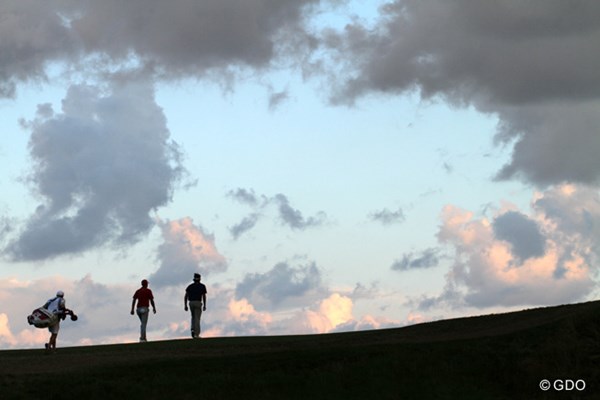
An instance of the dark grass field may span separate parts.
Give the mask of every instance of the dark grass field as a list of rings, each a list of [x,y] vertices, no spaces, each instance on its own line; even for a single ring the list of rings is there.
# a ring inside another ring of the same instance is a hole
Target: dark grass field
[[[45,354],[44,350],[20,350],[0,351],[0,399],[304,399],[600,399],[600,301],[578,304],[534,309],[511,313],[447,320],[394,329],[322,335],[221,338],[153,342],[137,344],[61,348],[54,354]],[[541,391],[539,384],[542,379],[578,382],[585,381],[585,389]]]

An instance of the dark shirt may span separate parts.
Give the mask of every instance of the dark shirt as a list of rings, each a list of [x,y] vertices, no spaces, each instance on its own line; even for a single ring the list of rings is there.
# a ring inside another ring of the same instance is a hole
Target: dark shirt
[[[135,292],[133,298],[138,300],[137,307],[149,307],[150,303],[150,300],[153,300],[153,295],[152,291],[148,288],[142,287]]]
[[[189,301],[200,301],[202,300],[202,296],[206,294],[207,293],[206,286],[203,284],[199,282],[195,282],[191,284],[186,288],[186,292]]]

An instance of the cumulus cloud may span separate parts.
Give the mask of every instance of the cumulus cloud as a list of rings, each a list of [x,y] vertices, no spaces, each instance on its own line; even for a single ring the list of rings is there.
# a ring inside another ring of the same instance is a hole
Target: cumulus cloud
[[[96,281],[89,274],[80,279],[70,280],[60,277],[48,277],[25,281],[14,278],[0,279],[0,300],[15,304],[0,315],[0,348],[43,348],[43,343],[48,340],[48,332],[28,325],[25,318],[33,309],[39,307],[59,289],[64,290],[68,308],[74,309],[80,318],[76,323],[67,319],[61,329],[58,346],[73,346],[136,342],[139,335],[139,319],[129,314],[133,294],[139,286],[139,282],[122,284],[107,284]],[[297,291],[298,301],[283,301],[277,309],[265,310],[263,301],[252,292],[251,297],[261,305],[245,297],[240,297],[236,287],[221,284],[213,279],[203,280],[208,288],[208,310],[202,317],[202,337],[286,334],[319,333],[365,329],[375,329],[401,325],[384,317],[370,315],[354,316],[354,299],[341,292],[332,292],[326,289],[319,290]],[[151,315],[148,325],[149,340],[184,338],[189,337],[190,313],[184,311],[182,303],[184,287],[158,287],[152,279],[149,286],[153,291],[158,312]],[[300,276],[304,272],[301,266],[295,269]]]
[[[225,325],[221,331],[221,335],[265,335],[269,333],[269,328],[273,321],[273,317],[267,312],[260,312],[256,311],[253,305],[249,303],[247,299],[231,299],[228,304],[228,314],[230,321]]]
[[[541,305],[565,303],[585,299],[596,286],[595,277],[597,273],[600,212],[598,191],[590,188],[562,185],[537,194],[532,203],[530,216],[513,211],[503,211],[492,223],[485,218],[475,218],[471,212],[447,205],[442,212],[442,223],[438,235],[440,242],[454,250],[454,260],[446,279],[446,288],[440,296],[421,299],[421,307],[426,308],[444,303],[456,306],[471,306],[475,307]],[[543,248],[539,240],[542,236],[546,239]],[[527,231],[534,239],[523,237]]]
[[[62,113],[54,113],[45,106],[35,120],[25,123],[32,130],[29,145],[33,166],[28,179],[41,202],[18,236],[3,251],[15,260],[41,260],[67,254],[77,254],[98,246],[109,244],[120,246],[135,243],[155,225],[149,213],[170,203],[173,190],[184,172],[180,159],[180,152],[176,143],[171,140],[162,109],[155,103],[153,88],[146,83],[131,82],[111,88],[106,94],[99,87],[84,85],[71,86],[62,105]]]
[[[149,1],[133,0],[125,4],[115,0],[99,2],[83,2],[78,13],[71,21],[72,30],[87,52],[106,54],[114,59],[127,59],[133,54],[141,60],[154,66],[166,74],[184,74],[193,76],[214,68],[227,68],[231,65],[247,66],[261,68],[269,65],[274,58],[293,49],[298,50],[305,46],[310,38],[303,27],[305,14],[311,11],[310,6],[318,4],[319,0],[290,0],[274,2],[267,0],[256,0],[240,2],[235,0],[212,0],[197,2],[178,0],[168,3],[155,0]]]
[[[149,279],[155,286],[160,287],[178,285],[191,281],[194,273],[201,273],[203,277],[220,272],[224,272],[227,268],[227,263],[225,257],[216,248],[214,236],[206,233],[201,227],[193,223],[192,219],[188,217],[173,221],[158,221],[162,232],[163,242],[158,249],[158,258],[160,265],[157,271],[150,275]]]
[[[498,172],[498,179],[520,178],[541,185],[565,182],[599,183],[600,179],[600,159],[595,156],[600,150],[598,105],[600,100],[600,54],[595,50],[600,39],[600,5],[593,2],[580,3],[575,7],[562,1],[534,2],[497,1],[493,2],[394,0],[381,7],[379,20],[372,27],[358,21],[348,24],[342,32],[326,30],[322,39],[331,52],[335,102],[350,103],[370,93],[401,94],[417,91],[424,99],[439,98],[456,105],[472,105],[483,112],[499,116],[498,142],[514,146],[512,160]]]
[[[321,300],[313,306],[307,309],[297,312],[291,321],[286,322],[292,326],[294,331],[305,333],[326,333],[388,328],[397,327],[402,324],[398,321],[394,321],[384,317],[373,316],[368,314],[358,317],[354,316],[354,303],[352,299],[340,293],[335,292]]]
[[[65,24],[61,13],[65,11],[60,2],[40,2],[33,0],[7,0],[1,3],[0,16],[0,55],[0,97],[15,97],[17,84],[34,80],[42,80],[46,78],[46,69],[52,62],[68,60],[76,55],[76,41]]]
[[[249,68],[255,71],[269,68],[288,59],[302,60],[313,47],[315,39],[308,32],[305,26],[307,20],[322,2],[318,0],[289,0],[273,2],[269,0],[238,1],[234,0],[211,0],[198,2],[179,0],[166,3],[157,0],[120,2],[115,0],[70,2],[52,0],[41,3],[31,0],[5,0],[2,5],[0,27],[0,52],[3,56],[0,62],[0,97],[14,96],[17,84],[34,79],[43,79],[51,63],[75,64],[93,71],[114,71],[114,67],[136,64],[141,71],[158,78],[201,77],[211,73],[230,76],[239,68]]]
[[[492,225],[493,231],[496,239],[508,242],[511,246],[512,253],[521,260],[525,260],[529,258],[534,258],[543,256],[545,251],[545,240],[536,222],[521,213],[513,211],[509,211],[495,218]]]
[[[15,334],[12,330],[8,315],[4,313],[0,313],[0,348],[11,348],[40,346],[43,343],[47,342],[48,338],[47,331],[38,330],[24,329]]]
[[[435,267],[439,264],[440,255],[439,257],[440,248],[428,248],[419,253],[407,253],[403,255],[402,259],[394,262],[391,267],[392,270],[401,271],[416,269],[423,269]]]
[[[353,319],[353,303],[351,299],[338,293],[334,293],[327,298],[321,301],[317,310],[316,311],[310,310],[306,311],[305,314],[307,321],[311,329],[316,333],[324,333],[329,332],[340,325],[347,323]]]
[[[501,180],[518,178],[545,186],[559,182],[576,182],[590,184],[600,184],[599,174],[600,164],[597,155],[600,148],[600,136],[598,130],[600,120],[597,111],[600,106],[600,99],[591,99],[586,101],[558,101],[539,104],[530,104],[499,108],[499,115],[502,122],[497,137],[498,142],[507,145],[514,144],[512,159],[497,172],[496,179]]]
[[[291,205],[289,199],[285,195],[280,193],[270,197],[263,195],[258,195],[251,189],[238,188],[238,189],[229,191],[227,195],[236,201],[251,207],[255,210],[239,222],[228,228],[235,240],[243,234],[253,229],[261,218],[265,217],[267,208],[273,206],[277,211],[278,218],[282,225],[286,226],[294,230],[303,230],[321,226],[327,222],[327,215],[322,210],[311,216],[305,217],[302,212]]]
[[[243,280],[236,285],[236,299],[246,298],[253,304],[261,309],[274,309],[282,306],[299,305],[310,303],[310,298],[320,295],[326,290],[323,286],[321,272],[314,263],[294,267],[284,262],[276,264],[271,270],[264,273],[254,273],[246,274]]]

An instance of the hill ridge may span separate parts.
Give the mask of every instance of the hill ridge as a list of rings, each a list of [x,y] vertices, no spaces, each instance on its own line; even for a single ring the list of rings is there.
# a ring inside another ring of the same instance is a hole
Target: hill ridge
[[[377,398],[462,399],[545,398],[538,387],[541,379],[574,378],[586,380],[586,390],[576,398],[600,398],[600,371],[597,366],[600,355],[600,301],[534,308],[511,312],[448,319],[389,329],[308,335],[224,337],[195,340],[182,339],[141,343],[60,348],[55,354],[46,355],[43,350],[0,350],[0,391],[2,398],[37,398],[36,387],[49,387],[49,396],[92,399],[99,398],[195,398],[197,394],[189,389],[190,370],[202,377],[202,386],[211,393],[202,395],[203,399],[269,399],[372,398],[375,390]],[[152,379],[140,379],[140,370]]]

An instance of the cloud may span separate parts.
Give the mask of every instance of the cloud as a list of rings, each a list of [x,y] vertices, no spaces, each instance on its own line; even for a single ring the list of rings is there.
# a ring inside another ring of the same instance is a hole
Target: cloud
[[[15,348],[25,346],[40,346],[48,340],[47,330],[22,330],[16,334],[11,330],[11,326],[8,315],[4,313],[0,313],[0,348]]]
[[[283,90],[285,91],[275,92],[271,93],[269,97],[269,103],[268,101],[269,110],[273,111],[274,110],[278,108],[282,103],[288,100],[289,100],[289,94],[287,90]]]
[[[68,60],[76,55],[76,42],[61,17],[63,8],[59,2],[45,2],[41,3],[34,0],[7,0],[2,3],[2,16],[0,22],[0,55],[0,97],[15,97],[17,83],[47,79],[45,71],[49,64],[56,61]]]
[[[148,1],[134,0],[125,4],[115,0],[99,2],[86,2],[71,22],[72,30],[81,41],[87,52],[106,54],[113,59],[128,59],[133,54],[141,60],[168,74],[184,74],[193,76],[214,68],[226,68],[231,65],[248,66],[255,68],[264,68],[281,53],[287,53],[293,49],[300,50],[309,38],[303,27],[305,14],[311,11],[310,6],[318,4],[316,0],[289,0],[274,2],[266,0],[239,1],[231,0],[210,0],[199,2],[176,0],[168,4],[155,0]]]
[[[361,97],[374,93],[394,95],[418,92],[423,99],[441,99],[457,106],[475,106],[478,110],[498,116],[500,120],[497,142],[514,146],[511,160],[498,172],[497,179],[519,178],[541,186],[565,182],[600,183],[600,142],[598,131],[600,117],[596,111],[600,102],[600,54],[595,50],[600,39],[600,4],[589,2],[573,7],[560,1],[540,2],[489,2],[396,0],[381,6],[378,22],[368,27],[360,21],[351,22],[341,31],[325,30],[321,38],[329,53],[325,53],[330,63],[335,103],[352,103]]]
[[[398,327],[400,323],[384,317],[378,317],[366,314],[358,318],[354,316],[354,303],[352,299],[339,293],[335,292],[318,302],[315,306],[297,313],[292,320],[288,322],[292,324],[294,331],[306,333],[320,333],[341,332]]]
[[[401,271],[405,271],[413,269],[423,269],[435,267],[439,264],[439,255],[440,249],[434,248],[429,248],[424,250],[419,254],[410,253],[404,254],[401,260],[395,261],[391,267],[392,270]]]
[[[0,97],[13,97],[18,83],[45,78],[48,66],[62,63],[93,72],[100,70],[105,73],[127,66],[136,65],[139,70],[161,79],[188,77],[203,77],[214,73],[229,77],[245,67],[257,71],[265,70],[289,59],[300,61],[312,50],[315,39],[308,32],[305,26],[308,19],[322,2],[318,0],[286,0],[275,2],[268,0],[239,1],[235,0],[209,0],[198,2],[183,0],[175,0],[167,4],[158,0],[132,0],[125,3],[116,0],[75,2],[47,1],[42,4],[31,0],[5,0],[3,4],[0,25],[0,52],[3,56],[0,62]]]
[[[353,319],[353,303],[351,299],[338,293],[334,293],[320,302],[318,310],[314,311],[310,310],[306,311],[305,315],[311,329],[316,333],[326,333],[331,331],[339,325],[347,323]]]
[[[139,335],[139,319],[129,314],[133,294],[139,287],[139,282],[120,284],[105,284],[94,280],[89,274],[80,279],[72,280],[54,276],[25,281],[14,278],[0,279],[0,301],[15,304],[0,314],[0,348],[43,348],[43,343],[48,340],[48,332],[28,325],[25,318],[31,311],[41,305],[59,289],[64,291],[68,307],[76,311],[79,319],[76,323],[67,319],[60,329],[59,347],[136,342]],[[255,293],[250,294],[259,304],[247,298],[238,296],[237,288],[209,279],[204,281],[208,289],[208,307],[202,318],[202,337],[318,333],[346,330],[375,329],[400,325],[383,317],[368,315],[354,317],[354,299],[341,292],[331,292],[325,288],[304,290],[298,290],[294,299],[288,298],[271,311],[262,309],[269,305]],[[190,314],[184,311],[182,301],[185,287],[157,286],[153,279],[149,285],[153,291],[158,313],[151,315],[148,325],[148,336],[150,340],[189,338]],[[306,272],[302,266],[294,269],[301,282]]]
[[[512,253],[521,260],[523,261],[529,258],[534,258],[543,256],[545,251],[545,243],[544,238],[536,222],[531,220],[523,214],[513,211],[509,211],[495,218],[492,225],[493,231],[496,239],[506,241],[511,245]]]
[[[271,197],[263,195],[257,196],[252,188],[251,190],[240,188],[230,191],[226,194],[233,199],[241,203],[252,207],[255,211],[244,218],[239,222],[228,228],[235,240],[243,234],[253,229],[262,217],[269,206],[275,206],[277,211],[278,217],[282,225],[286,226],[294,230],[303,230],[321,226],[327,222],[327,215],[321,211],[317,213],[313,216],[305,217],[301,211],[292,207],[288,198],[283,194],[277,194]]]
[[[256,195],[253,189],[239,188],[235,190],[231,190],[226,194],[233,199],[241,203],[254,207],[261,207],[265,205],[269,200],[263,196]]]
[[[400,223],[404,222],[405,218],[403,211],[400,207],[395,211],[391,211],[386,208],[382,210],[374,212],[369,215],[370,219],[374,221],[379,222],[384,225],[391,225],[396,223]]]
[[[14,229],[13,225],[14,221],[11,221],[10,217],[2,216],[0,214],[0,243],[3,243],[2,242],[7,235]]]
[[[249,303],[247,299],[243,299],[239,300],[231,299],[228,304],[228,309],[230,320],[221,332],[224,335],[265,335],[269,333],[269,328],[273,321],[273,317],[269,313],[256,311],[253,305]]]
[[[201,273],[203,277],[227,270],[227,263],[225,257],[217,250],[214,237],[208,234],[199,226],[194,224],[192,219],[188,217],[173,221],[158,222],[162,232],[163,242],[158,249],[158,258],[160,265],[157,271],[150,275],[149,280],[157,287],[178,285],[191,281],[194,273]]]
[[[29,145],[33,166],[28,179],[41,202],[16,239],[4,249],[5,254],[17,261],[41,260],[69,254],[77,254],[102,245],[126,246],[137,242],[155,225],[149,213],[171,202],[172,194],[184,171],[180,161],[181,154],[176,143],[171,140],[162,109],[155,103],[153,88],[149,85],[138,81],[112,87],[110,92],[104,93],[99,87],[84,85],[71,85],[62,106],[62,113],[55,114],[46,107],[41,108],[44,112],[26,125],[32,130]]]
[[[599,172],[600,164],[597,155],[600,148],[600,137],[598,130],[600,119],[596,111],[600,105],[600,99],[584,101],[560,101],[498,108],[502,122],[496,139],[500,143],[513,146],[512,159],[497,172],[496,179],[501,180],[518,178],[545,186],[559,182],[577,182],[591,184],[600,184]]]
[[[260,214],[256,213],[253,213],[243,218],[240,222],[229,228],[229,230],[234,239],[238,239],[244,233],[249,231],[254,228],[260,218]]]
[[[533,201],[533,208],[551,222],[556,225],[556,231],[562,233],[565,238],[570,237],[577,237],[579,242],[583,241],[587,245],[593,246],[597,249],[595,244],[600,237],[600,196],[596,188],[587,186],[575,185],[562,185],[536,195]]]
[[[595,278],[597,271],[600,230],[597,226],[600,221],[600,197],[596,189],[568,185],[562,185],[537,194],[532,203],[531,216],[514,211],[502,212],[492,223],[484,218],[476,219],[472,213],[449,205],[442,211],[442,224],[438,233],[440,243],[454,249],[454,261],[446,277],[446,288],[438,297],[425,297],[421,299],[421,309],[442,304],[477,307],[543,305],[566,303],[586,298],[596,286]],[[540,241],[543,233],[545,239],[543,248]]]
[[[321,272],[314,263],[301,266],[294,267],[284,262],[277,264],[270,270],[265,273],[254,273],[246,274],[243,280],[236,285],[235,296],[239,299],[244,298],[249,300],[253,304],[261,309],[271,309],[298,304],[306,304],[310,298],[323,293],[325,289],[322,285],[322,281]]]
[[[320,212],[314,216],[305,218],[299,210],[292,207],[289,202],[286,196],[282,194],[278,194],[271,200],[278,204],[279,216],[283,224],[288,226],[293,229],[303,230],[307,228],[319,226],[323,224],[326,219],[326,215],[324,212]]]
[[[353,319],[346,322],[338,325],[334,328],[329,331],[332,332],[343,332],[367,330],[371,330],[391,328],[397,328],[402,325],[397,321],[384,317],[377,317],[370,315],[363,315],[359,320]],[[419,322],[415,321],[408,321],[413,324]]]
[[[121,342],[127,338],[128,342],[136,338],[135,322],[127,317],[134,289],[121,285],[108,286],[93,281],[90,275],[81,279],[69,280],[62,277],[52,276],[25,281],[14,278],[0,279],[0,301],[11,301],[11,306],[5,310],[5,317],[1,328],[0,348],[43,348],[43,343],[48,341],[49,334],[47,329],[39,329],[27,324],[26,317],[33,310],[42,305],[60,289],[64,291],[67,307],[74,310],[80,318],[76,323],[68,319],[62,324],[58,342],[59,347],[94,343]]]

